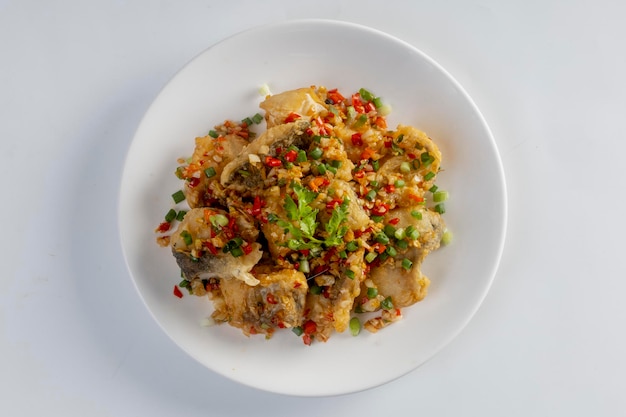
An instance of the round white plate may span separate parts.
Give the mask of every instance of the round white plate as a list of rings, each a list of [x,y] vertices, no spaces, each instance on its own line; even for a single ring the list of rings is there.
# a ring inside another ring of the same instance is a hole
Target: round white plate
[[[307,396],[333,395],[363,390],[396,379],[424,363],[456,336],[477,310],[492,283],[503,247],[506,223],[506,200],[503,170],[494,139],[474,102],[445,70],[413,46],[379,31],[350,23],[318,20],[303,20],[265,26],[237,34],[209,48],[186,65],[162,90],[142,120],[128,153],[120,189],[119,220],[121,240],[128,268],[138,291],[150,312],[172,340],[202,365],[226,377],[256,388],[278,393]],[[355,338],[348,333],[334,335],[328,342],[306,346],[290,331],[279,331],[270,341],[261,336],[244,337],[239,330],[226,325],[203,327],[199,323],[213,311],[209,300],[185,295],[181,300],[172,295],[173,286],[179,282],[179,270],[169,250],[156,246],[154,230],[173,203],[170,195],[182,186],[173,173],[179,157],[191,155],[195,137],[204,135],[216,124],[226,119],[240,119],[260,111],[258,88],[266,83],[274,93],[308,85],[322,85],[349,94],[364,86],[393,107],[388,125],[409,124],[427,132],[442,149],[443,170],[437,184],[450,192],[445,219],[454,234],[454,243],[428,256],[423,267],[432,282],[427,299],[403,311],[403,320],[373,335],[365,331]]]

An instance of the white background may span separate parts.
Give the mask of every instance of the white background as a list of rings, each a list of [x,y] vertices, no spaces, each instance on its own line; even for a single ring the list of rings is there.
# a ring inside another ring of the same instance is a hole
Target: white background
[[[626,269],[624,265],[624,175],[626,95],[626,3],[618,1],[316,1],[18,1],[0,0],[0,173],[4,238],[0,244],[0,416],[224,416],[415,415],[438,416],[614,416],[626,413],[625,387],[626,363]],[[492,289],[475,317],[460,335],[437,356],[413,372],[389,384],[357,394],[327,398],[299,398],[269,394],[234,383],[199,366],[169,340],[145,310],[125,268],[117,233],[117,194],[125,154],[140,119],[158,92],[183,64],[217,41],[253,26],[295,18],[313,17],[346,20],[380,29],[413,44],[444,66],[468,91],[489,123],[500,151],[506,175],[509,204],[508,233],[503,258]]]

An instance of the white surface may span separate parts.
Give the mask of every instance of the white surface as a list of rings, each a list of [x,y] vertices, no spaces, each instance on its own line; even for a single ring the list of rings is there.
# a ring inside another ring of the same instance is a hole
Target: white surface
[[[266,25],[231,37],[207,50],[183,68],[159,95],[143,118],[126,159],[120,196],[120,226],[122,246],[136,286],[153,316],[175,343],[208,368],[236,381],[271,392],[307,396],[346,394],[377,386],[408,373],[429,359],[457,335],[477,310],[492,283],[503,248],[506,214],[504,179],[500,159],[493,139],[479,111],[455,81],[429,58],[407,44],[388,35],[363,26],[328,20],[296,20],[276,25]],[[261,335],[247,338],[230,326],[203,328],[198,325],[212,311],[209,300],[185,297],[181,300],[172,296],[172,286],[178,283],[180,271],[169,251],[155,245],[153,230],[173,204],[171,194],[181,188],[181,182],[173,175],[178,157],[192,154],[195,139],[226,118],[238,120],[260,111],[258,88],[266,82],[274,93],[315,84],[337,89],[347,96],[364,85],[394,108],[387,121],[392,129],[400,123],[422,128],[435,140],[443,154],[443,170],[436,183],[453,195],[444,217],[448,227],[454,231],[455,243],[427,257],[423,269],[432,281],[426,300],[411,308],[403,309],[403,321],[374,335],[365,332],[356,338],[347,333],[333,335],[328,343],[307,347],[288,330],[280,331],[269,342]],[[232,56],[259,38],[270,48],[248,51],[247,59],[258,64],[233,71]],[[378,57],[354,74],[354,65],[364,54]],[[386,356],[385,361],[370,361],[375,356]],[[390,68],[389,62],[403,63]],[[331,42],[342,38],[341,45]],[[335,359],[350,357],[349,361]]]
[[[247,416],[260,412],[283,416],[402,414],[512,416],[615,416],[626,410],[623,392],[626,363],[625,305],[626,269],[622,260],[624,214],[622,155],[626,152],[622,119],[626,111],[626,60],[623,50],[625,5],[617,1],[475,1],[463,2],[365,1],[167,2],[0,1],[0,175],[2,179],[4,232],[0,286],[0,416],[134,416]],[[474,319],[448,347],[417,370],[389,384],[359,394],[319,399],[306,399],[274,395],[247,388],[208,371],[178,349],[156,325],[139,300],[124,266],[116,229],[116,203],[123,159],[131,138],[148,105],[181,64],[220,39],[260,23],[307,17],[344,19],[374,27],[412,43],[443,65],[467,89],[488,121],[503,157],[509,196],[508,235],[502,262],[492,289]]]

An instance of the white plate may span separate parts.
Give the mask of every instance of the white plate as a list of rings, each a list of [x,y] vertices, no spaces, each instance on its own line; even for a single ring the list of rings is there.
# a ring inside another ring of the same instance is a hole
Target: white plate
[[[165,87],[148,110],[137,131],[127,156],[120,192],[119,225],[126,262],[137,289],[150,312],[173,341],[204,366],[227,377],[253,387],[277,393],[307,396],[333,395],[358,391],[391,381],[418,367],[454,338],[476,312],[493,281],[503,246],[506,222],[506,203],[504,175],[496,145],[480,112],[462,88],[443,68],[411,45],[376,30],[344,22],[307,20],[288,22],[249,30],[218,43],[187,64]],[[170,195],[181,187],[173,173],[178,157],[191,155],[195,137],[206,134],[215,123],[256,114],[261,99],[257,89],[266,82],[274,92],[315,84],[349,93],[365,86],[394,107],[388,125],[411,124],[427,132],[443,150],[443,171],[437,184],[451,193],[445,218],[455,237],[453,244],[429,256],[423,269],[433,282],[426,300],[403,310],[404,319],[374,335],[364,331],[357,337],[337,333],[327,342],[306,346],[291,331],[280,331],[270,341],[261,336],[246,337],[230,325],[203,327],[199,323],[213,311],[208,299],[186,296],[181,300],[172,295],[172,287],[179,282],[179,270],[169,250],[157,247],[153,231],[172,204]]]

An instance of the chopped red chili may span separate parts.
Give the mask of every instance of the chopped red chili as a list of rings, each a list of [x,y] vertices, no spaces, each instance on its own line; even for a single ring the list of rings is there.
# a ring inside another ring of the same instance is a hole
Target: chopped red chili
[[[278,302],[272,293],[268,293],[266,297],[266,301],[270,304],[277,304]]]
[[[300,118],[301,117],[299,114],[292,112],[286,117],[285,122],[286,123],[290,123]]]
[[[351,141],[353,145],[357,146],[361,146],[363,145],[363,141],[360,133],[356,132],[358,133],[354,133],[351,137]],[[367,159],[366,157],[365,159]]]
[[[206,241],[202,244],[214,255],[216,255],[218,254],[218,250],[210,241]]]
[[[389,223],[393,225],[397,225],[399,223],[400,219],[396,217],[397,218],[393,218],[389,220]]]
[[[383,203],[383,204],[378,205],[371,209],[371,213],[374,215],[379,216],[381,216],[387,213],[389,209],[389,207],[388,205]]]
[[[294,150],[290,150],[284,155],[284,159],[288,162],[293,162],[296,160],[297,156],[297,152]]]
[[[333,104],[337,104],[342,102],[346,99],[338,92],[337,88],[332,90],[327,91],[327,97],[333,101]]]
[[[169,222],[161,222],[157,228],[157,232],[163,233],[164,232],[168,231],[171,227],[171,223]]]
[[[247,255],[251,253],[253,249],[252,245],[251,245],[248,243],[247,243],[241,247],[245,255]]]
[[[173,289],[173,293],[176,297],[181,298],[183,297],[183,295],[179,288],[175,285]]]
[[[279,159],[268,155],[268,156],[265,157],[265,165],[267,165],[269,167],[278,167],[282,165],[282,161]]]
[[[190,188],[194,188],[195,187],[200,183],[200,179],[195,177],[190,177],[188,181],[188,185]]]
[[[365,113],[365,109],[363,104],[359,93],[356,93],[351,96],[352,104],[357,113]]]

